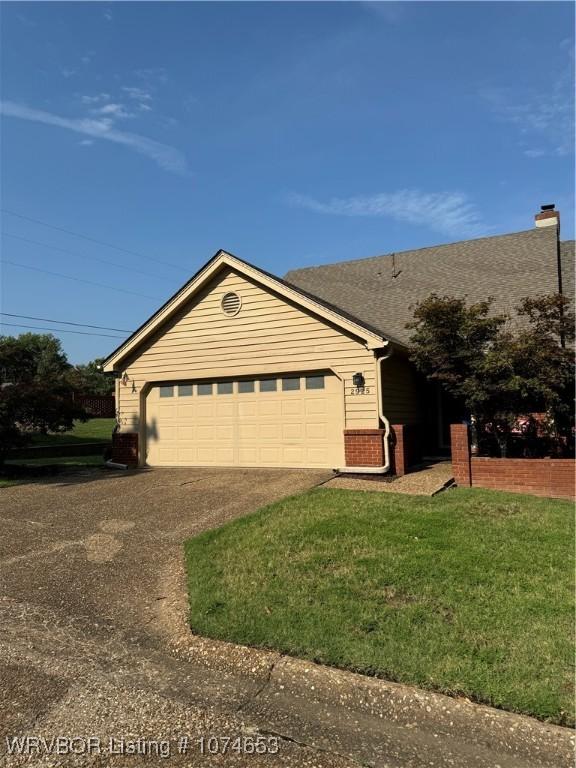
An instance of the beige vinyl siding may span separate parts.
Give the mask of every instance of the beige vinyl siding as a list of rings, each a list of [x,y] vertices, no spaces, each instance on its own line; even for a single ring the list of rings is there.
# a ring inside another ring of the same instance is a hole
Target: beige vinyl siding
[[[149,382],[246,377],[277,373],[331,370],[343,381],[345,428],[372,428],[378,425],[374,353],[366,349],[363,341],[317,317],[227,267],[183,309],[138,350],[121,368],[130,376],[127,386],[119,385],[119,414],[122,431],[138,431],[142,388]],[[228,317],[223,314],[220,304],[224,293],[236,291],[242,298],[242,308],[236,316]],[[350,395],[353,374],[358,371],[364,374],[370,394]],[[131,392],[133,381],[137,392]]]
[[[399,354],[394,354],[382,364],[382,387],[383,411],[391,424],[417,424],[420,420],[418,383],[415,371],[407,359]]]

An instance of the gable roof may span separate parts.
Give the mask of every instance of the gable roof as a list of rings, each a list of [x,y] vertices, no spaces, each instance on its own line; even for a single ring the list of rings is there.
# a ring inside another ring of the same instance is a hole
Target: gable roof
[[[495,236],[369,258],[290,271],[284,277],[288,283],[319,297],[346,311],[353,311],[360,321],[367,323],[384,335],[405,345],[409,343],[410,333],[405,326],[412,318],[411,307],[433,293],[463,297],[474,302],[494,297],[494,311],[513,314],[514,307],[524,298],[558,291],[557,227],[549,226],[511,234]],[[574,242],[565,242],[561,249],[565,293],[573,289]]]
[[[377,330],[345,310],[335,307],[328,302],[305,291],[287,283],[281,279],[252,265],[225,251],[219,250],[191,279],[161,306],[158,310],[107,357],[102,366],[105,371],[113,371],[119,364],[164,323],[168,321],[182,306],[185,302],[189,301],[210,281],[225,268],[231,268],[240,274],[259,283],[316,315],[364,340],[368,349],[376,349],[386,345],[387,341]]]

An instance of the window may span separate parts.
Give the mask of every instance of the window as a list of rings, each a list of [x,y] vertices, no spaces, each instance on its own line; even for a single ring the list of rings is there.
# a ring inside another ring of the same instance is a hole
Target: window
[[[253,393],[255,390],[255,380],[246,380],[244,381],[238,381],[238,393]]]
[[[282,391],[294,391],[300,389],[300,377],[292,377],[290,378],[282,378]]]
[[[172,386],[161,386],[160,389],[160,397],[164,398],[167,397],[173,397],[174,395],[174,387]]]
[[[224,295],[222,299],[221,304],[222,311],[225,315],[229,317],[237,315],[240,310],[241,306],[241,300],[239,295],[233,292],[229,292]]]
[[[213,386],[212,383],[205,383],[201,384],[197,384],[197,393],[199,396],[202,395],[212,395],[213,390]]]
[[[217,392],[219,395],[226,394],[233,394],[233,382],[218,382],[217,387]]]
[[[325,380],[324,382],[325,377],[322,375],[317,376],[306,376],[306,389],[312,390],[317,389],[325,389]]]
[[[277,383],[276,379],[264,379],[260,381],[260,392],[275,392],[277,389]]]
[[[192,396],[193,392],[193,387],[190,383],[185,385],[179,385],[178,388],[178,396],[181,397]]]

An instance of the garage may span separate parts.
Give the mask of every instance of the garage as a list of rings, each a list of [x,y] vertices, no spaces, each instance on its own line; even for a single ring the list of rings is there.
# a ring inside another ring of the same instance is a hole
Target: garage
[[[342,438],[344,411],[342,383],[338,377],[325,371],[311,373],[270,375],[260,377],[209,381],[181,381],[152,385],[146,397],[146,463],[150,466],[194,466],[305,467],[332,468],[341,466],[344,460]]]

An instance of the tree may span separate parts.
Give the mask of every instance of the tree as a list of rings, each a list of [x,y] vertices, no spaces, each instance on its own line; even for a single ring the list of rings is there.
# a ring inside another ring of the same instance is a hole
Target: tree
[[[87,363],[74,366],[68,373],[68,379],[77,394],[96,395],[111,395],[114,391],[114,380],[111,376],[105,375],[101,369],[104,358],[98,358]]]
[[[512,325],[508,315],[490,315],[492,299],[468,306],[465,300],[433,294],[415,307],[414,321],[407,326],[414,331],[411,342],[411,360],[428,379],[435,381],[465,405],[480,432],[489,434],[497,441],[502,457],[507,455],[512,433],[521,417],[544,412],[554,435],[569,445],[573,424],[574,364],[573,352],[559,342],[574,340],[574,319],[566,298],[560,294],[524,299],[516,310],[519,321]]]
[[[59,341],[50,334],[24,334],[18,337],[0,337],[0,464],[10,448],[28,443],[34,432],[62,432],[71,429],[75,419],[86,420],[86,413],[73,403],[73,390],[66,377],[70,367]]]
[[[10,382],[15,383],[36,379],[55,380],[67,372],[71,367],[61,346],[61,342],[51,334],[42,334],[26,333],[16,337],[0,336],[0,383]]]

